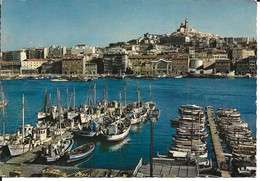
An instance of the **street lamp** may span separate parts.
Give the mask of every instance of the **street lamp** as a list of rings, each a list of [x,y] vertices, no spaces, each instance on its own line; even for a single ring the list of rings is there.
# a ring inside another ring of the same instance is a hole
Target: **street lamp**
[[[155,124],[156,123],[158,119],[160,114],[160,110],[154,110],[150,111],[147,117],[147,120],[151,121],[150,122],[150,177],[153,177],[153,124]]]

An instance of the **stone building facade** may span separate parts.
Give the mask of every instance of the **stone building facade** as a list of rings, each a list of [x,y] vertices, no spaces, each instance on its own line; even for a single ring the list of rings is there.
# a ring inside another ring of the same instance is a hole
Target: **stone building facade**
[[[85,70],[86,58],[83,56],[67,56],[69,57],[64,57],[62,60],[62,74],[67,75],[83,75],[85,74]]]
[[[231,63],[230,59],[216,59],[215,62],[215,72],[218,73],[229,73],[230,71]]]
[[[116,53],[118,54],[110,53],[106,53],[108,54],[104,54],[103,58],[104,64],[104,73],[107,74],[114,74],[125,73],[128,66],[128,55],[124,53]]]
[[[251,74],[252,76],[256,76],[257,74],[257,58],[254,56],[252,56],[247,58],[239,60],[235,63],[235,74],[238,75],[242,75]]]

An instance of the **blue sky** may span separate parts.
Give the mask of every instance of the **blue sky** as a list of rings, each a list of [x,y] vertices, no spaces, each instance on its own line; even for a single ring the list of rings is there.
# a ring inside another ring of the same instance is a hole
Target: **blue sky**
[[[141,37],[147,32],[161,34],[170,33],[174,32],[187,16],[189,21],[189,26],[197,29],[197,31],[214,33],[222,36],[245,37],[256,37],[256,3],[252,0],[3,0],[2,7],[2,51],[13,50],[24,47],[59,45],[63,45],[70,47],[79,44],[87,44],[91,46],[107,46],[110,42],[126,41],[135,38]]]

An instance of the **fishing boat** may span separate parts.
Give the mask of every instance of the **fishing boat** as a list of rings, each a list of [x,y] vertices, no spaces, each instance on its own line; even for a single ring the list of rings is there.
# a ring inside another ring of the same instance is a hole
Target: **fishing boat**
[[[8,148],[11,156],[17,156],[25,153],[32,149],[31,140],[32,133],[33,127],[32,125],[24,125],[24,94],[22,97],[22,108],[23,112],[22,125],[21,129],[18,129],[17,134],[15,138],[16,139],[10,140],[10,143],[8,144]],[[22,132],[22,136],[21,138],[20,132]]]
[[[79,129],[72,132],[75,134],[75,135],[85,137],[95,137],[100,135],[102,131],[103,125],[103,118],[101,117],[102,118],[93,119],[86,123],[81,126],[80,124],[78,127]]]
[[[107,141],[119,141],[124,139],[129,133],[131,127],[131,123],[130,121],[118,120],[117,120],[106,127],[103,132],[103,138]]]
[[[208,152],[204,152],[198,153],[200,152],[193,152],[195,151],[191,152],[179,151],[170,150],[168,151],[170,156],[174,158],[185,158],[196,159],[196,157],[201,158],[207,158],[208,156]]]
[[[74,149],[68,152],[67,151],[68,158],[67,163],[69,163],[77,161],[85,158],[91,155],[93,152],[95,148],[95,145],[91,142],[92,143],[87,143],[78,147],[77,147]]]
[[[237,170],[239,174],[243,176],[248,176],[246,177],[254,175],[256,172],[256,166],[240,166],[242,167],[238,167]]]
[[[59,125],[59,129],[57,133],[58,135],[59,133],[60,138],[58,142],[51,144],[48,145],[48,149],[47,150],[43,150],[43,156],[45,161],[47,162],[51,162],[55,161],[59,159],[67,152],[71,150],[74,143],[74,140],[71,138],[62,138],[62,131],[65,130],[61,128],[61,108],[60,97],[60,93],[57,89],[58,101],[58,111]]]
[[[74,140],[72,139],[61,139],[63,140],[59,140],[56,144],[52,144],[48,145],[48,149],[43,151],[44,156],[44,161],[49,162],[53,162],[58,160],[66,153],[71,150],[74,143]]]

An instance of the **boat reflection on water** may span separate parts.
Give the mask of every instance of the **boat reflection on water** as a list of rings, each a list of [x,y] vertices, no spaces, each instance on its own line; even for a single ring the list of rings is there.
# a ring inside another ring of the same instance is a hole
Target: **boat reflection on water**
[[[123,141],[116,144],[110,147],[109,146],[109,150],[113,151],[117,151],[117,150],[122,148],[124,145],[128,145],[129,144],[131,139],[129,138],[124,139]]]
[[[131,132],[138,132],[143,126],[143,124],[134,124],[136,125],[132,125],[131,128]]]

